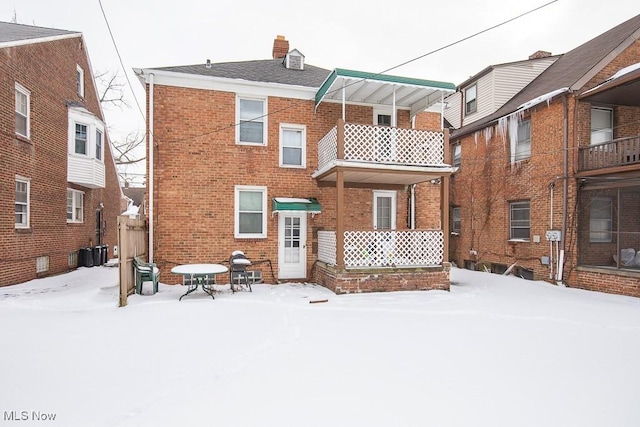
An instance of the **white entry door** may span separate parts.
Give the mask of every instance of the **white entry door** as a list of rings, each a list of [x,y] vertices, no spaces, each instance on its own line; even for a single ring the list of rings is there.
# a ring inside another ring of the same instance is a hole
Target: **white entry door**
[[[375,235],[374,243],[375,249],[374,253],[375,264],[382,266],[390,265],[394,262],[395,252],[395,235],[390,231],[396,229],[396,191],[374,191],[374,201],[373,224],[374,230],[378,231]]]
[[[306,228],[307,214],[303,212],[297,213],[291,213],[279,212],[279,229],[278,274],[279,278],[289,279],[306,278]]]

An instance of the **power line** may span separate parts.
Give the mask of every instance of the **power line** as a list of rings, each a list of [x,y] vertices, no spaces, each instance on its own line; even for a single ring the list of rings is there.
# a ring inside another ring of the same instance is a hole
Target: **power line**
[[[372,77],[378,76],[431,55],[438,52],[466,41],[487,32],[505,25],[548,6],[559,0],[552,0],[542,5],[529,10],[525,12],[494,25],[450,43],[397,65],[380,72],[372,74]],[[203,133],[190,137],[166,141],[172,143],[180,142],[206,136],[239,126],[241,123],[235,123],[212,129],[211,131]],[[272,111],[255,118],[249,121],[267,118],[268,117],[299,106],[306,102],[315,100],[315,98],[305,99],[293,102],[288,106],[275,111]],[[344,86],[345,88],[359,83],[367,79],[363,78]],[[331,94],[343,89],[339,88],[326,94]]]
[[[115,49],[122,69],[136,104],[141,115],[144,121],[146,118],[138,100],[129,78],[126,70],[116,42],[114,37],[108,20],[102,4],[100,0],[98,0],[102,13],[110,35],[113,45]]]

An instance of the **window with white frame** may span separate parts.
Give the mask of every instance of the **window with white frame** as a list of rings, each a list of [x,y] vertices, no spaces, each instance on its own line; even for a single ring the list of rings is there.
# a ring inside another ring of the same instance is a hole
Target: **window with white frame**
[[[452,166],[457,167],[461,166],[461,144],[458,140],[458,142],[454,143],[452,147]]]
[[[77,94],[81,96],[82,97],[84,97],[84,70],[78,65],[77,64],[76,79],[76,84]]]
[[[15,228],[29,228],[30,224],[30,180],[26,178],[16,177],[15,180]]]
[[[451,216],[451,221],[452,223],[451,228],[451,232],[460,234],[461,228],[461,207],[457,206],[453,206],[455,207],[452,207]]]
[[[515,151],[515,160],[518,161],[526,159],[531,157],[531,123],[530,119],[526,119],[528,120],[523,120],[518,123],[517,137]]]
[[[510,219],[509,223],[510,229],[510,234],[509,236],[510,240],[524,240],[528,241],[530,238],[530,201],[517,201],[509,203]]]
[[[266,106],[266,99],[256,99],[237,97],[237,143],[241,144],[262,145],[267,145]]]
[[[84,192],[72,189],[67,189],[67,223],[83,223],[83,210]]]
[[[30,139],[30,91],[17,83],[15,85],[15,133]]]
[[[591,109],[591,133],[590,144],[592,145],[612,141],[613,139],[613,110],[609,108],[593,107]]]
[[[267,187],[259,186],[241,186],[239,185],[235,187],[235,225],[234,230],[236,238],[267,238]]]
[[[306,167],[306,127],[302,125],[280,124],[280,167],[291,167],[302,168]]]
[[[80,108],[71,108],[69,111],[69,153],[73,155],[84,156],[103,162],[104,158],[105,142],[104,125],[96,116],[84,109]]]
[[[477,85],[475,84],[465,90],[465,114],[468,115],[477,112]]]
[[[88,126],[85,124],[75,123],[75,154],[87,155],[87,140],[88,136],[87,134]]]
[[[95,158],[98,160],[102,160],[103,156],[103,133],[100,129],[96,129],[95,140]]]
[[[611,197],[594,197],[590,202],[589,233],[590,242],[599,243],[607,243],[612,242],[613,218],[613,201]]]

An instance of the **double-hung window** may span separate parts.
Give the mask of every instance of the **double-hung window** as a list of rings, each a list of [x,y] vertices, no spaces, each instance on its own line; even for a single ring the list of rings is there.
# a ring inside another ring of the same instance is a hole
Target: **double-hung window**
[[[76,86],[77,94],[82,97],[84,97],[84,70],[78,65],[77,64],[76,75]]]
[[[103,134],[101,130],[100,129],[96,129],[95,148],[95,158],[98,160],[102,160],[103,156]]]
[[[457,142],[453,144],[452,149],[452,166],[457,167],[461,165],[461,142]]]
[[[613,202],[611,197],[595,197],[590,202],[589,233],[590,242],[605,243],[612,242],[613,210]]]
[[[29,219],[30,213],[30,182],[28,178],[16,177],[15,182],[15,228],[29,228],[30,223]]]
[[[477,85],[475,84],[465,90],[465,114],[468,115],[477,112]]]
[[[87,148],[88,126],[85,124],[75,123],[75,154],[87,155]]]
[[[30,92],[25,88],[17,83],[15,85],[15,130],[16,134],[29,138],[30,136]]]
[[[237,185],[235,189],[235,238],[267,238],[267,188],[262,186],[243,186]]]
[[[612,141],[613,139],[613,110],[609,108],[593,107],[591,109],[591,133],[590,144],[592,145]]]
[[[241,144],[262,145],[267,145],[267,134],[266,99],[256,99],[237,97],[237,143]]]
[[[528,120],[523,120],[518,123],[517,137],[515,149],[515,161],[520,161],[531,157],[531,123],[530,119],[526,119]]]
[[[528,241],[530,238],[530,201],[518,201],[516,202],[510,202],[509,206],[510,216],[509,227],[510,225],[510,240],[524,240]]]
[[[71,189],[67,189],[67,223],[83,223],[83,209],[84,193],[80,191]]]
[[[306,127],[302,125],[298,125],[280,124],[280,167],[295,167],[304,168],[306,165]]]
[[[457,206],[453,207],[452,206],[451,217],[451,221],[452,223],[451,228],[451,232],[460,234],[461,230],[461,207]]]

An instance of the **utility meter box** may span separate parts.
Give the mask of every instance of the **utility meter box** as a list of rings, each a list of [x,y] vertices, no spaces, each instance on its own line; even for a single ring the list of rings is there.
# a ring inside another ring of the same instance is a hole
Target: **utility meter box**
[[[561,231],[559,230],[550,230],[546,231],[546,240],[549,241],[556,242],[561,240]]]

